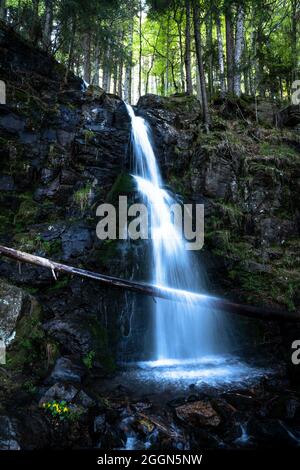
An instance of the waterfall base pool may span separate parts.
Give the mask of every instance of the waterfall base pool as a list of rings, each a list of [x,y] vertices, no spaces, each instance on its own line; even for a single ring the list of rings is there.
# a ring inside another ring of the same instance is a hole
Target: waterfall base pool
[[[235,356],[227,354],[225,355],[214,355],[201,357],[196,361],[173,360],[151,361],[127,364],[126,369],[121,372],[118,376],[119,383],[123,383],[123,378],[128,383],[136,383],[140,388],[155,389],[162,389],[175,388],[184,390],[192,386],[199,388],[204,387],[225,388],[249,386],[249,384],[259,381],[261,378],[270,376],[274,371],[268,367],[261,367],[248,363]]]

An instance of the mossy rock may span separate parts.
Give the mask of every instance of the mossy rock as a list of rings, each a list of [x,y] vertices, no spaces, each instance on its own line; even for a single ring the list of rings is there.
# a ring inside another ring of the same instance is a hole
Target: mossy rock
[[[19,209],[15,217],[15,222],[20,225],[27,226],[27,225],[35,223],[38,215],[39,207],[38,203],[29,198],[22,201],[19,207]]]
[[[123,173],[118,176],[113,185],[106,198],[107,202],[114,202],[120,194],[121,195],[126,195],[131,193],[135,191],[136,189],[136,184],[133,178],[130,174],[126,173]]]

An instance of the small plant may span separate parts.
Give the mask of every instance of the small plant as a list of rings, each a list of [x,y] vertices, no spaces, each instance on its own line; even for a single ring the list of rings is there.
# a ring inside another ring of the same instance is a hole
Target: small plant
[[[83,213],[84,210],[88,205],[90,198],[92,189],[90,184],[87,184],[86,186],[82,188],[75,192],[73,196],[75,204],[77,204],[80,208]]]
[[[83,359],[83,362],[88,369],[92,369],[94,361],[95,356],[95,352],[94,351],[90,351]]]
[[[43,404],[43,407],[47,413],[48,412],[54,418],[58,418],[59,420],[63,420],[67,418],[70,418],[71,416],[70,408],[68,407],[66,402],[64,401],[56,402],[58,401],[50,401],[52,402],[47,402]]]
[[[87,143],[93,139],[95,135],[95,133],[91,130],[88,129],[84,130],[85,144],[85,148],[87,144]]]

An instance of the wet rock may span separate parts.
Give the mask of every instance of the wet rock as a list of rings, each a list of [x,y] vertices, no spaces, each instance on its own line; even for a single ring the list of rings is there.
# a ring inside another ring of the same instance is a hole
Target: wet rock
[[[0,337],[4,340],[7,344],[15,331],[17,323],[22,314],[24,305],[26,298],[26,294],[19,288],[0,280]]]
[[[78,394],[76,398],[76,402],[80,405],[85,408],[90,408],[94,406],[95,406],[96,402],[82,390],[78,393]]]
[[[72,401],[75,397],[78,392],[78,389],[76,388],[71,384],[56,383],[51,387],[49,388],[40,400],[39,402],[39,406],[41,406],[45,403],[52,400],[60,400],[58,401],[64,400],[67,402]]]
[[[0,450],[20,450],[20,445],[18,441],[17,433],[16,428],[16,423],[12,419],[7,416],[0,416]]]
[[[91,230],[87,227],[82,224],[80,225],[75,225],[71,227],[64,232],[62,236],[62,245],[63,255],[64,261],[84,254],[92,247],[93,240],[93,236]]]
[[[57,341],[61,344],[65,351],[71,354],[78,354],[83,355],[89,353],[89,351],[93,350],[93,340],[91,332],[88,328],[83,319],[63,318],[65,319],[56,319],[48,321],[44,325],[45,330]],[[65,302],[58,301],[58,304],[52,306],[60,312],[62,307],[66,308]]]
[[[105,428],[106,418],[105,414],[102,414],[95,417],[94,422],[93,428],[95,433],[97,433],[101,434],[104,432]]]
[[[180,406],[175,409],[177,418],[189,425],[199,425],[217,427],[222,422],[220,417],[208,401],[195,401],[197,402],[188,403]]]
[[[297,434],[294,434],[292,430],[291,430],[281,421],[273,419],[267,420],[263,420],[254,418],[250,418],[247,428],[249,434],[254,442],[262,446],[262,445],[270,447],[274,446],[275,443],[281,443],[287,445],[295,446],[299,445],[299,437],[297,440]]]
[[[81,383],[84,373],[84,371],[82,367],[76,364],[66,357],[60,357],[57,361],[51,374],[48,380],[50,382],[55,382],[59,381],[62,382]]]
[[[0,175],[0,191],[12,191],[16,190],[16,186],[12,177],[13,176],[5,175]]]

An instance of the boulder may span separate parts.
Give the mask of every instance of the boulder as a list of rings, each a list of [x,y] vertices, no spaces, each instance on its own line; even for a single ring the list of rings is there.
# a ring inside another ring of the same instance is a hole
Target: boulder
[[[12,419],[7,416],[0,416],[0,450],[20,450],[20,445],[18,442],[16,424]]]
[[[19,288],[15,286],[9,284],[2,280],[0,280],[0,337],[7,344],[11,341],[14,335],[16,328],[17,323],[19,319],[22,315],[26,294]]]
[[[70,359],[66,357],[61,357],[57,359],[57,360],[53,370],[48,380],[48,381],[53,383],[58,382],[63,382],[80,383],[82,380],[84,374],[84,370],[80,365],[76,364]]]
[[[177,418],[182,421],[189,425],[193,425],[208,426],[217,427],[221,423],[221,419],[210,403],[206,401],[199,400],[194,402],[184,404],[176,408],[175,410]]]

